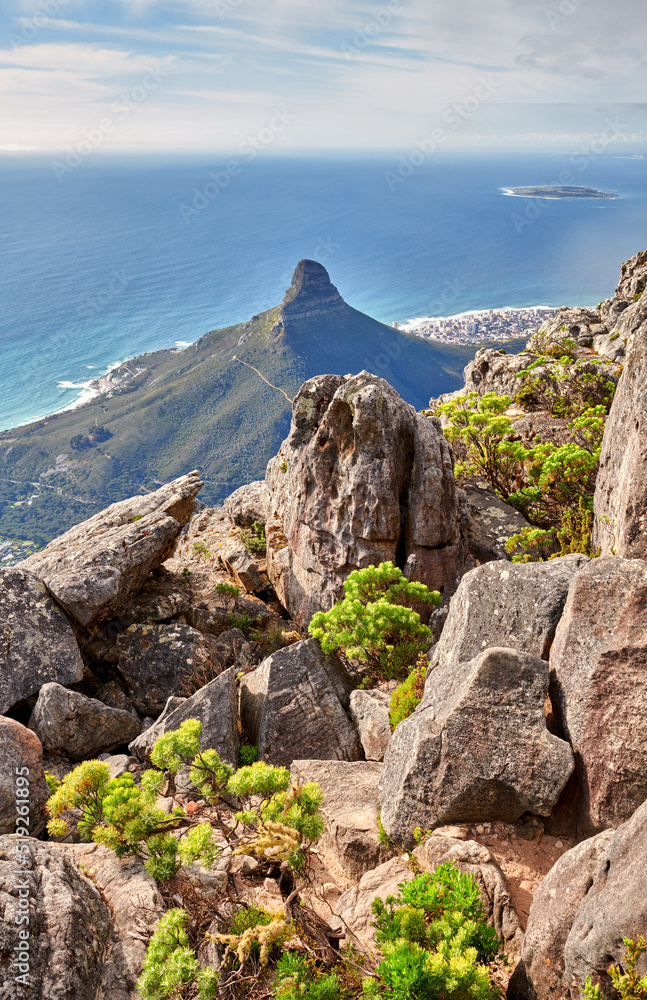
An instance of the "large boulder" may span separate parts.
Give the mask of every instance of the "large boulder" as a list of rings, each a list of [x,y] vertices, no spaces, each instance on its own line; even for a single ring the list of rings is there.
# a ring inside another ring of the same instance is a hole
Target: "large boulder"
[[[223,507],[236,526],[247,528],[252,526],[255,521],[265,524],[271,513],[271,501],[266,482],[263,480],[250,483],[239,488],[223,501]]]
[[[627,309],[623,316],[637,310],[636,327],[629,340],[625,365],[605,427],[594,501],[595,515],[593,537],[594,545],[600,547],[602,555],[614,554],[626,558],[647,558],[647,296],[643,296],[631,309]]]
[[[511,561],[511,555],[506,552],[505,546],[507,539],[529,526],[528,521],[520,512],[503,501],[488,482],[477,475],[462,479],[459,494],[461,501],[462,526],[467,550],[477,564],[502,560]]]
[[[340,867],[351,880],[359,880],[364,873],[385,861],[395,853],[394,849],[380,843],[378,836],[378,822],[380,811],[378,784],[382,765],[376,762],[347,761],[295,760],[291,768],[293,783],[303,784],[311,781],[320,784],[324,798],[322,813],[325,824],[325,833],[316,850],[327,860]]]
[[[181,529],[188,522],[195,507],[195,498],[202,485],[197,472],[192,472],[149,494],[117,502],[49,543],[44,550],[31,556],[18,565],[41,578],[50,592],[72,617],[83,626],[89,626],[101,619],[117,615],[127,601],[144,583],[149,574],[171,555]]]
[[[289,766],[297,759],[341,760],[346,761],[359,760],[362,756],[357,734],[345,711],[353,683],[337,656],[323,654],[316,639],[308,639],[284,647],[265,659],[259,667],[242,678],[240,697],[241,726],[250,744],[259,746],[260,758],[276,765]]]
[[[388,835],[398,843],[412,843],[414,828],[428,829],[446,824],[498,820],[514,822],[526,811],[545,816],[550,814],[573,770],[573,754],[569,744],[548,732],[544,710],[549,681],[548,664],[535,656],[507,648],[489,648],[468,662],[439,665],[428,678],[424,703],[396,728],[386,754],[380,784],[383,826]]]
[[[197,719],[202,723],[203,729],[200,744],[202,750],[215,749],[221,758],[230,765],[237,766],[240,743],[238,724],[236,676],[233,668],[229,668],[186,700],[170,699],[164,717],[129,744],[130,751],[141,760],[147,760],[156,739],[165,732],[178,729],[182,722],[188,719]]]
[[[78,760],[90,759],[102,752],[107,752],[128,743],[140,734],[141,728],[139,720],[128,711],[110,707],[100,701],[50,682],[42,687],[28,726],[41,741],[44,750],[49,753]]]
[[[0,834],[14,833],[18,816],[16,807],[24,802],[29,806],[29,816],[20,820],[33,836],[39,836],[45,825],[45,804],[49,796],[49,790],[45,779],[42,744],[35,734],[15,720],[0,716]],[[28,796],[23,799],[17,797],[16,777],[27,778],[28,783],[27,787],[22,780],[21,785],[28,788]]]
[[[352,692],[350,696],[350,715],[356,727],[367,761],[383,761],[385,753],[391,738],[390,711],[391,694],[376,690],[368,691],[359,689]]]
[[[45,587],[37,577],[23,568],[0,569],[0,714],[27,697],[36,693],[45,682],[56,681],[66,684],[81,681],[83,674],[83,664],[80,651],[72,629],[66,617],[49,595]]]
[[[640,935],[647,936],[647,895],[645,891],[645,872],[647,868],[647,801],[639,807],[631,818],[614,832],[606,831],[567,852],[548,874],[535,894],[529,916],[521,968],[517,969],[511,983],[511,1000],[535,1000],[549,995],[579,1000],[588,975],[601,987],[602,996],[611,1000],[617,997],[606,971],[610,964],[622,964],[626,949],[622,938],[637,939]],[[638,975],[647,975],[647,955],[643,955],[636,966]]]
[[[551,699],[559,731],[575,748],[576,770],[576,790],[575,814],[579,832],[588,833],[625,822],[647,797],[647,561],[609,557],[594,559],[574,577],[550,655]]]
[[[159,715],[169,697],[190,694],[222,672],[224,660],[214,639],[183,623],[168,624],[132,625],[118,637],[116,645],[119,669],[127,684],[133,704],[144,715]]]
[[[0,928],[0,968],[5,969],[2,997],[27,996],[52,1000],[95,1000],[99,997],[103,972],[106,944],[110,929],[110,910],[98,888],[79,871],[66,845],[30,840],[20,844],[12,837],[4,836],[0,838],[0,908],[3,918]],[[14,977],[20,975],[27,977],[16,984]],[[22,917],[27,913],[30,918],[27,924]],[[19,961],[23,953],[21,944],[27,961]]]
[[[305,382],[294,401],[291,433],[267,468],[266,479],[275,516],[266,523],[268,574],[282,603],[296,620],[306,623],[315,611],[330,608],[341,595],[344,580],[352,570],[389,560],[402,566],[411,555],[417,560],[417,578],[433,589],[454,586],[463,565],[459,519],[451,448],[443,438],[438,420],[419,415],[387,382],[365,371],[355,376],[323,375]]]

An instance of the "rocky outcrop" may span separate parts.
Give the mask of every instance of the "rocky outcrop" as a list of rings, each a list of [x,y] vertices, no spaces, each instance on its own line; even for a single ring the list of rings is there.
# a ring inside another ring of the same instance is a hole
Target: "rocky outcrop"
[[[33,836],[41,834],[45,825],[45,804],[49,796],[49,791],[45,778],[42,744],[35,734],[15,720],[0,716],[0,834],[15,833],[18,814],[16,805],[22,805],[24,801],[29,807],[28,815],[21,820]],[[16,794],[18,786],[15,779],[20,776],[23,780],[19,784],[23,786],[21,793],[27,788],[29,794],[20,799]],[[23,782],[26,776],[28,785]]]
[[[44,683],[55,681],[67,684],[82,680],[83,668],[81,654],[72,629],[66,617],[51,598],[38,578],[23,568],[0,569],[0,713],[4,712],[16,703],[37,692]]]
[[[116,503],[53,541],[42,551],[23,561],[20,566],[39,577],[53,596],[80,625],[87,626],[118,613],[129,597],[141,587],[150,573],[171,555],[180,530],[188,521],[195,507],[195,498],[202,485],[197,471],[180,478],[152,493]]]
[[[354,690],[350,696],[350,715],[356,727],[367,761],[383,761],[385,753],[391,738],[391,730],[389,710],[391,695],[377,690]]]
[[[511,556],[506,552],[505,544],[508,538],[529,526],[528,521],[520,512],[503,501],[489,484],[477,475],[461,479],[461,488],[458,493],[461,504],[461,522],[467,551],[478,564],[496,560],[511,560]]]
[[[257,521],[265,524],[271,513],[271,501],[266,482],[262,480],[242,486],[225,499],[223,506],[233,523],[240,527],[249,528]]]
[[[75,760],[83,760],[95,757],[98,753],[110,751],[128,743],[140,734],[141,728],[139,720],[130,712],[110,707],[95,699],[89,698],[78,692],[67,689],[56,683],[49,683],[42,687],[28,726],[40,740],[45,751],[57,755],[67,756]]]
[[[339,867],[351,880],[359,880],[364,873],[385,861],[395,853],[394,849],[380,843],[378,839],[378,820],[380,812],[378,785],[381,768],[380,763],[319,760],[295,760],[291,768],[293,783],[317,782],[322,789],[324,800],[322,814],[325,824],[325,833],[316,850],[330,863]]]
[[[104,966],[106,940],[110,931],[110,911],[98,888],[80,872],[65,845],[30,840],[25,846],[25,853],[20,855],[27,863],[22,865],[17,862],[17,841],[4,835],[0,840],[0,910],[4,916],[0,928],[0,969],[10,970],[11,979],[5,978],[3,988],[16,986],[16,991],[4,996],[19,996],[18,985],[13,983],[13,975],[27,975],[28,989],[20,988],[25,996],[50,1000],[94,1000],[99,996]],[[21,952],[25,937],[20,933],[27,925],[18,921],[23,913],[29,913],[29,949]],[[13,964],[14,956],[26,953],[29,961]]]
[[[352,682],[344,666],[336,656],[325,655],[314,638],[284,647],[264,660],[260,667],[244,676],[241,681],[240,698],[241,725],[248,742],[259,747],[261,759],[270,763],[289,767],[295,759],[343,760],[348,761],[361,759],[361,750],[356,732],[346,713]]]
[[[608,331],[599,313],[580,307],[561,307],[555,315],[544,321],[528,341],[528,349],[532,351],[545,345],[559,346],[565,338],[573,339],[580,347],[593,347],[601,354],[606,354],[605,350],[599,350],[608,338]],[[625,349],[621,342],[612,352],[615,357],[620,357]]]
[[[559,731],[571,742],[576,752],[576,800],[574,804],[578,830],[587,833],[625,822],[647,796],[647,561],[607,557],[593,560],[574,577],[550,656],[551,698]]]
[[[388,835],[398,843],[411,844],[414,828],[428,829],[445,824],[493,820],[514,822],[526,811],[548,817],[573,771],[573,754],[569,744],[548,732],[544,710],[549,678],[547,662],[527,653],[504,648],[489,648],[470,661],[459,663],[444,661],[428,677],[424,701],[414,713],[396,728],[385,756],[380,785],[383,826]]]
[[[155,740],[165,732],[178,729],[182,722],[188,719],[197,719],[202,723],[203,729],[200,744],[202,750],[215,749],[221,758],[231,765],[237,766],[240,743],[238,723],[236,678],[234,668],[229,668],[213,681],[198,690],[193,696],[182,701],[178,699],[171,700],[164,714],[152,727],[144,732],[129,745],[129,750],[141,760],[147,760]]]
[[[303,258],[298,264],[293,275],[291,287],[287,291],[280,308],[274,332],[275,337],[279,332],[287,331],[301,320],[313,317],[333,315],[345,308],[345,303],[337,289],[331,282],[328,272],[320,263]]]
[[[176,623],[167,625],[132,625],[118,637],[116,645],[119,669],[128,686],[130,696],[136,708],[144,715],[159,715],[169,697],[190,694],[222,672],[226,663],[213,638],[183,624]]]
[[[442,435],[437,419],[421,416],[383,380],[364,371],[355,377],[321,376],[305,382],[294,401],[291,430],[277,457],[270,461],[266,476],[275,515],[266,525],[268,575],[282,603],[296,620],[306,623],[315,611],[331,607],[341,594],[343,582],[352,570],[389,560],[403,567],[409,558],[415,560],[417,578],[432,588],[453,587],[461,570],[462,556],[459,519],[451,449]]]

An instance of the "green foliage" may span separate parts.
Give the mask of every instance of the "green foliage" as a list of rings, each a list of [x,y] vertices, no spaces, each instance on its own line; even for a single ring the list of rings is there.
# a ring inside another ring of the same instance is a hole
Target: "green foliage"
[[[529,527],[510,537],[505,543],[506,552],[513,554],[512,562],[522,563],[547,560],[572,553],[582,553],[594,558],[599,552],[593,549],[591,534],[593,519],[592,498],[585,499],[580,496],[575,507],[567,507],[563,512],[559,527],[545,529]]]
[[[283,460],[279,465],[279,470],[283,472],[287,472],[287,461]]]
[[[240,531],[240,539],[249,551],[257,555],[264,555],[266,550],[266,540],[264,524],[259,521],[254,521],[251,529]]]
[[[340,652],[350,661],[367,664],[373,673],[388,678],[397,676],[414,663],[417,656],[429,643],[432,632],[421,622],[419,614],[405,604],[422,603],[437,605],[442,601],[439,593],[430,591],[422,584],[408,581],[399,569],[389,562],[352,572],[344,583],[345,596],[330,611],[315,613],[308,630],[319,642],[324,652]]]
[[[240,596],[240,588],[232,584],[225,582],[220,582],[215,587],[215,592],[221,595],[236,597]]]
[[[638,977],[635,967],[639,958],[647,949],[647,944],[643,936],[639,936],[636,942],[629,938],[623,938],[623,942],[627,950],[623,959],[625,967],[625,971],[619,966],[612,965],[608,967],[607,972],[611,979],[613,987],[618,993],[621,1000],[647,1000],[647,976]],[[587,975],[584,993],[584,1000],[603,1000],[599,984],[593,985],[591,977]]]
[[[248,612],[243,611],[239,616],[234,613],[229,613],[228,617],[232,628],[238,628],[246,634],[253,623],[253,619]]]
[[[291,950],[283,953],[277,964],[274,997],[278,1000],[339,1000],[343,996],[342,985],[338,974],[334,971],[322,974],[304,957]]]
[[[199,1000],[210,1000],[217,997],[218,977],[216,970],[208,967],[200,970],[195,953],[190,947],[186,928],[187,914],[184,910],[176,908],[168,911],[161,917],[149,944],[143,963],[142,971],[137,988],[143,1000],[163,1000],[188,996],[189,987],[197,986]]]
[[[642,296],[642,292],[636,292],[633,297],[633,301],[634,303],[638,301],[641,297]]]
[[[580,359],[576,358],[577,346],[570,338],[565,338],[560,345],[547,346],[542,349],[536,342],[532,353],[539,350],[539,355],[524,369],[516,374],[521,384],[515,398],[517,404],[528,408],[544,409],[555,416],[567,418],[578,415],[587,409],[601,404],[608,414],[615,391],[616,383],[606,375],[608,361],[588,356]]]
[[[45,771],[45,779],[51,796],[56,792],[60,784],[60,782],[54,775],[47,771]]]
[[[239,755],[239,767],[255,764],[259,759],[260,753],[258,745],[250,745],[244,744],[240,746]]]
[[[208,548],[204,542],[198,541],[192,543],[191,548],[195,555],[201,555],[206,562],[211,556],[211,552]]]
[[[426,654],[420,654],[416,665],[406,679],[393,691],[390,702],[390,719],[391,729],[394,730],[400,722],[411,715],[423,697],[428,663]]]

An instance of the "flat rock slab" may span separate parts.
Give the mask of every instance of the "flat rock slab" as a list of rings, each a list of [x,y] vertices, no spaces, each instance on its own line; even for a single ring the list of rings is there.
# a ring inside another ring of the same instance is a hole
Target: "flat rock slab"
[[[259,746],[260,758],[274,764],[289,767],[295,759],[360,760],[362,755],[357,733],[345,712],[352,683],[341,661],[335,656],[324,655],[315,639],[308,639],[283,648],[264,660],[261,666],[242,677],[240,703],[242,728],[249,742]]]
[[[378,784],[382,765],[375,762],[361,762],[306,760],[293,761],[291,772],[293,780],[301,784],[311,781],[320,784],[324,797],[323,815],[325,823],[325,834],[317,849],[340,867],[349,878],[357,880],[366,872],[393,856],[395,850],[379,843],[377,823],[380,811]]]
[[[514,823],[525,811],[549,816],[574,768],[573,753],[569,744],[548,732],[543,708],[548,690],[548,663],[534,656],[504,648],[491,648],[465,663],[436,668],[427,682],[426,702],[396,728],[385,757],[380,784],[382,822],[388,835],[398,843],[411,844],[414,828],[429,829],[447,824],[500,820]]]
[[[118,614],[126,602],[144,583],[150,573],[172,554],[180,530],[188,521],[195,507],[195,498],[202,484],[196,471],[169,483],[152,493],[116,503],[52,541],[44,550],[31,556],[18,565],[41,578],[50,592],[77,622],[85,626]]]
[[[83,675],[83,664],[80,651],[69,621],[47,592],[46,588],[36,575],[24,569],[14,568],[0,570],[0,713],[37,692],[43,684],[52,681],[68,684],[80,681]]]
[[[573,805],[577,829],[586,834],[625,822],[647,797],[647,561],[609,556],[593,560],[574,578],[550,656],[551,697],[558,726],[576,749],[576,797]]]
[[[127,744],[141,732],[141,723],[134,715],[127,711],[110,707],[99,701],[63,687],[55,682],[43,685],[29,722],[29,729],[33,731],[41,742],[45,751],[52,754],[67,756],[75,760],[91,759],[97,755]]]
[[[28,821],[25,825],[33,836],[37,836],[43,831],[46,819],[45,812],[45,804],[50,794],[45,778],[42,744],[35,734],[15,720],[0,716],[0,834],[14,833],[16,829],[17,811],[15,806],[23,801],[18,798],[16,780],[18,776],[29,781],[27,787],[22,780],[21,785],[28,788],[29,793],[25,800],[29,805]]]

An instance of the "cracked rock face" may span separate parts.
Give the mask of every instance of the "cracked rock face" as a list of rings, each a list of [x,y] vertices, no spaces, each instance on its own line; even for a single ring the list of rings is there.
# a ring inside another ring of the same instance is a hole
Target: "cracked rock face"
[[[266,526],[268,575],[282,603],[296,620],[306,623],[317,610],[328,610],[341,595],[343,582],[352,570],[389,560],[403,567],[408,560],[410,576],[435,590],[454,586],[461,572],[463,555],[460,534],[460,522],[451,448],[443,437],[438,420],[419,415],[387,382],[365,371],[356,376],[323,375],[305,382],[295,400],[290,435],[268,467],[266,476],[274,514]]]

